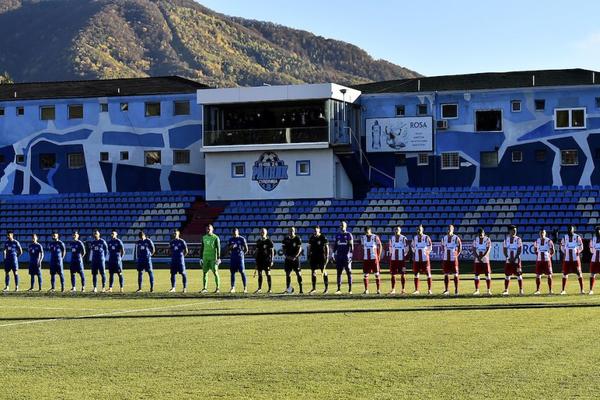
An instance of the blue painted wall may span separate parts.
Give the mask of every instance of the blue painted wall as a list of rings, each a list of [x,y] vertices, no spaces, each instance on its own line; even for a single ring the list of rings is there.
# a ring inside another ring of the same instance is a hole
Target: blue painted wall
[[[463,92],[363,94],[360,98],[364,132],[366,119],[396,117],[396,105],[404,105],[406,116],[417,116],[417,104],[428,104],[428,116],[432,116],[435,121],[441,120],[441,105],[447,103],[458,104],[458,119],[448,119],[448,130],[434,130],[434,151],[430,153],[430,163],[426,166],[418,166],[416,153],[406,153],[406,170],[408,174],[407,186],[477,186],[502,185],[600,185],[600,174],[595,168],[600,152],[600,110],[597,106],[596,98],[600,97],[600,88],[591,86],[579,87],[529,88]],[[575,129],[561,130],[555,129],[554,115],[555,109],[582,107],[586,109],[586,129]],[[475,110],[492,110],[502,110],[502,132],[475,132]],[[403,165],[396,153],[372,153],[368,155],[372,163],[389,175],[394,175],[397,167]],[[458,152],[461,158],[461,167],[457,170],[444,170],[439,163],[443,152]],[[578,149],[579,165],[571,166],[561,165],[561,150]],[[480,168],[481,152],[498,151],[498,167]],[[523,151],[523,162],[512,162],[512,151]],[[545,99],[545,108],[542,112],[535,109],[535,99]],[[515,100],[521,101],[521,112],[513,112],[510,103]],[[536,160],[536,150],[546,149],[545,161]],[[392,182],[388,180],[384,185],[391,186]]]
[[[170,190],[202,190],[204,182],[204,162],[201,152],[202,122],[201,107],[196,104],[196,92],[187,94],[75,99],[58,99],[0,102],[0,107],[4,109],[4,115],[0,116],[0,153],[4,159],[0,164],[0,193],[30,194],[45,193]],[[68,165],[68,153],[84,152],[85,167],[71,170]],[[45,153],[51,153],[56,155],[56,167],[50,170],[41,170],[39,156]],[[161,165],[145,165],[144,154],[145,150],[161,150]],[[173,150],[190,150],[190,164],[173,165]],[[190,115],[175,116],[173,101],[189,100],[190,104]],[[145,102],[161,102],[161,115],[154,117],[145,116]],[[83,105],[84,115],[82,119],[68,119],[68,105]],[[55,106],[55,120],[47,121],[40,119],[40,106]],[[100,152],[109,152],[109,160],[101,163]],[[25,163],[16,164],[16,155],[23,155]],[[123,151],[129,152],[129,160],[120,160]],[[108,103],[108,112],[101,112],[101,103]],[[17,107],[24,107],[24,115],[17,116]],[[128,103],[128,111],[121,111],[121,103]]]
[[[68,145],[62,144],[58,145],[47,141],[38,141],[31,149],[29,153],[32,161],[30,165],[31,178],[34,183],[34,188],[30,188],[30,192],[39,193],[41,186],[38,182],[42,182],[51,187],[62,188],[62,192],[89,192],[89,184],[87,166],[75,169],[68,168],[68,163],[67,156],[71,153],[79,153],[83,152],[83,144],[72,144]],[[54,168],[48,169],[43,169],[38,161],[41,154],[56,154],[56,163]]]
[[[0,102],[5,114],[0,119],[0,192],[17,194],[83,192],[169,190],[202,190],[204,186],[204,161],[201,153],[202,107],[196,104],[196,93],[175,95],[145,96]],[[366,119],[396,117],[396,105],[404,105],[406,116],[416,116],[418,104],[428,104],[428,115],[436,121],[441,119],[441,104],[454,103],[458,105],[458,118],[448,120],[448,130],[434,130],[434,150],[429,153],[429,165],[417,166],[417,154],[407,153],[405,159],[394,153],[379,153],[367,154],[372,166],[388,175],[398,176],[396,184],[414,186],[559,185],[600,185],[600,173],[595,168],[600,162],[600,113],[596,99],[600,94],[598,87],[582,87],[532,88],[462,92],[363,94],[361,98],[363,133]],[[558,130],[554,128],[554,114],[555,108],[582,107],[586,109],[586,129]],[[490,109],[502,110],[502,130],[498,132],[475,132],[475,111]],[[459,152],[460,168],[448,170],[441,168],[441,155],[445,152]],[[578,149],[579,164],[574,166],[561,165],[561,150]],[[481,152],[498,151],[498,167],[481,168]],[[85,168],[73,169],[68,168],[68,153],[84,152]],[[173,150],[190,149],[190,165],[173,165]],[[52,170],[41,170],[39,160],[40,154],[55,153],[57,164]],[[173,116],[173,101],[189,100],[191,115]],[[144,154],[147,150],[161,150],[162,160],[160,165],[145,165]],[[145,102],[161,102],[161,117],[145,117]],[[67,117],[69,104],[83,104],[84,119],[71,120]],[[55,105],[56,119],[51,121],[40,120],[40,106]],[[391,187],[395,183],[374,171],[371,184]],[[535,111],[535,99],[543,99],[546,103],[544,111]],[[512,162],[512,151],[522,151],[523,162]],[[512,112],[510,103],[515,100],[521,101],[521,112]],[[546,150],[545,160],[536,160],[536,153],[540,150]],[[16,116],[16,108],[23,106],[26,113],[22,116]],[[101,160],[100,152],[109,152],[109,160]],[[108,103],[108,112],[101,112],[100,103]],[[121,160],[121,152],[129,152],[129,160]],[[120,103],[128,103],[128,111],[121,111]],[[22,155],[25,163],[17,164],[16,157]]]

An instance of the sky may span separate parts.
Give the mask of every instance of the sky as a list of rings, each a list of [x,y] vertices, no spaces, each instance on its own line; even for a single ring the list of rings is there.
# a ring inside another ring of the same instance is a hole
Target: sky
[[[535,69],[584,68],[600,70],[600,1],[512,0],[450,0],[446,1],[438,0],[372,0],[368,1],[312,0],[290,1],[286,0],[197,0],[201,4],[223,14],[273,22],[283,25],[308,31],[327,38],[337,39],[357,45],[377,59],[384,59],[428,76],[493,71],[505,71]]]

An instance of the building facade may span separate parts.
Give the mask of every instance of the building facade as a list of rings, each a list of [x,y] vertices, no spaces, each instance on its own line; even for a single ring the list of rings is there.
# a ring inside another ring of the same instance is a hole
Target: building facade
[[[600,185],[600,93],[595,71],[572,69],[427,77],[365,84],[350,88],[334,84],[265,86],[250,88],[211,89],[194,81],[173,77],[0,85],[0,194],[23,194],[84,192],[205,190],[208,200],[287,198],[359,198],[373,186],[394,187]]]
[[[352,161],[359,149],[357,139],[353,145],[352,136],[357,138],[360,124],[358,102],[360,91],[334,84],[313,84],[309,85],[268,86],[249,88],[207,89],[198,92],[198,103],[204,107],[204,126],[203,149],[206,165],[206,196],[208,200],[262,199],[279,198],[311,199],[316,198],[352,198],[355,193],[349,170]],[[352,167],[360,170],[360,164],[354,163]]]
[[[201,111],[195,100],[197,90],[206,86],[177,77],[122,79],[113,80],[0,85],[0,194],[42,194],[76,192],[147,191],[176,190],[202,190],[204,186],[204,162],[200,151],[202,134]]]
[[[394,180],[379,180],[377,184],[385,186],[435,187],[446,186],[600,185],[600,171],[596,167],[600,160],[600,87],[596,82],[596,72],[584,70],[561,70],[557,71],[538,71],[425,78],[400,81],[375,83],[360,86],[364,142],[370,162],[388,174],[394,176]],[[426,119],[431,123],[431,147],[421,150],[405,151],[401,148],[373,149],[371,135],[381,134],[384,141],[393,142],[393,127],[385,135],[386,126],[373,128],[373,120],[388,125],[400,124],[412,118]]]

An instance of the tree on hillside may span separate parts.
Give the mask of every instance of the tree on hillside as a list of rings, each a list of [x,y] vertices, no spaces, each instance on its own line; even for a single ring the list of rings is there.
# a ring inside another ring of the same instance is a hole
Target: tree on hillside
[[[14,83],[12,79],[7,71],[3,72],[5,73],[0,74],[0,84],[3,84]]]

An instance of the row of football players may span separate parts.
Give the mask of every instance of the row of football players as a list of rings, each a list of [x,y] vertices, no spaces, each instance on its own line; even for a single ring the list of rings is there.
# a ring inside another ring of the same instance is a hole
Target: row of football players
[[[412,241],[405,237],[398,225],[388,243],[388,249],[391,278],[391,294],[396,294],[396,275],[400,275],[401,293],[405,293],[407,265],[411,260],[415,289],[414,294],[419,294],[420,274],[426,274],[429,294],[432,282],[430,256],[432,241],[420,225]],[[343,221],[333,243],[333,254],[329,255],[329,243],[317,225],[309,240],[307,254],[311,270],[312,294],[316,291],[317,275],[322,274],[326,293],[329,288],[326,266],[331,258],[335,262],[337,273],[337,293],[341,293],[342,275],[346,272],[349,292],[352,293],[352,255],[354,251],[354,237],[347,230],[347,224]],[[112,231],[108,244],[95,229],[90,245],[93,292],[97,291],[99,274],[102,282],[102,291],[106,290],[106,268],[109,273],[109,292],[113,289],[115,275],[117,275],[121,292],[124,286],[122,258],[125,249],[116,231]],[[369,276],[374,273],[377,293],[381,293],[380,277],[383,246],[378,236],[367,226],[361,239],[364,294],[369,293]],[[447,234],[442,239],[443,256],[444,294],[449,294],[449,283],[451,276],[454,283],[454,293],[458,295],[459,281],[459,256],[462,251],[462,241],[454,232],[454,226],[449,225]],[[583,278],[581,267],[582,238],[574,231],[574,226],[569,226],[560,246],[563,254],[563,270],[562,293],[564,294],[569,273],[576,273],[583,294]],[[519,286],[519,293],[523,294],[521,256],[523,247],[515,226],[510,226],[502,247],[506,258],[504,294],[508,294],[511,277],[516,275]],[[207,293],[207,273],[212,272],[215,278],[216,292],[220,291],[219,265],[221,261],[221,246],[219,237],[213,233],[213,226],[209,225],[203,239],[203,250],[201,264],[203,271],[203,293]],[[302,252],[302,240],[291,227],[282,244],[286,277],[286,293],[292,293],[291,272],[296,274],[300,293],[303,292],[300,257]],[[479,294],[480,275],[485,275],[487,294],[491,294],[491,272],[489,258],[492,243],[481,228],[473,242],[475,295]],[[264,272],[270,293],[272,289],[270,269],[273,265],[275,249],[266,229],[262,227],[254,255],[258,277],[258,294],[262,291]],[[536,294],[540,293],[541,276],[547,274],[549,289],[552,293],[552,258],[555,252],[554,244],[542,229],[533,246],[537,256],[536,267]],[[235,292],[236,273],[240,273],[245,293],[247,289],[244,258],[249,249],[246,241],[235,228],[228,244],[230,254],[231,292]],[[152,260],[155,250],[153,242],[141,231],[134,250],[138,273],[138,291],[142,290],[143,273],[148,272],[151,292],[154,287]],[[182,275],[183,291],[188,287],[185,261],[188,251],[186,243],[175,229],[170,245],[171,255],[171,291],[175,291],[176,274]],[[12,232],[8,232],[3,252],[5,272],[5,291],[9,290],[10,272],[15,276],[15,289],[18,289],[18,258],[22,253],[22,249]],[[63,264],[67,251],[58,234],[54,233],[48,247],[50,258],[51,291],[55,291],[55,278],[59,276],[62,292],[64,288]],[[76,291],[76,277],[80,277],[82,290],[85,290],[84,258],[87,248],[79,238],[79,232],[74,232],[70,248],[71,255],[70,266],[72,291]],[[41,263],[44,256],[44,249],[34,233],[29,249],[31,285],[29,290],[33,290],[37,276],[39,291],[42,285]],[[600,272],[600,227],[597,227],[595,236],[590,242],[592,261],[590,268],[590,295],[593,291],[596,274]]]
[[[420,294],[419,288],[421,273],[427,276],[428,294],[432,294],[432,280],[430,256],[432,249],[432,240],[424,232],[423,226],[419,225],[412,240],[403,235],[400,226],[396,226],[387,246],[391,279],[391,294],[396,294],[396,275],[400,275],[401,293],[405,293],[407,266],[412,260],[412,272],[414,276],[414,294]],[[381,293],[381,268],[380,264],[384,254],[384,247],[378,235],[374,234],[370,227],[365,227],[361,238],[364,293],[369,294],[369,276],[374,274],[377,294]],[[567,226],[567,234],[561,239],[560,250],[563,256],[562,269],[562,285],[561,294],[565,294],[569,274],[574,273],[578,276],[580,293],[584,294],[581,260],[583,249],[583,240],[575,231],[574,226]],[[508,295],[511,278],[516,276],[519,288],[519,294],[524,294],[521,256],[523,252],[523,243],[514,225],[510,225],[502,247],[505,259],[504,271],[505,277],[503,295]],[[442,269],[444,277],[444,295],[450,295],[449,283],[452,277],[454,285],[454,294],[459,295],[459,257],[462,252],[462,242],[459,236],[454,233],[454,226],[449,224],[446,236],[441,239],[442,253]],[[342,222],[333,245],[333,259],[336,265],[337,275],[337,294],[341,291],[342,274],[346,271],[350,294],[352,290],[352,279],[351,270],[354,238],[347,230],[347,222]],[[489,257],[492,245],[490,238],[486,235],[483,229],[479,229],[478,234],[472,244],[475,296],[480,294],[480,274],[485,277],[487,293],[491,295],[491,270]],[[312,288],[311,293],[315,291],[315,284],[318,270],[323,276],[326,293],[328,289],[328,277],[325,269],[329,258],[329,249],[328,242],[317,225],[308,243],[308,258],[312,274]],[[536,289],[534,294],[540,294],[541,279],[543,275],[547,276],[549,290],[552,294],[552,259],[555,253],[554,243],[548,238],[545,230],[541,229],[533,247],[536,257]],[[284,266],[286,273],[286,292],[291,293],[290,276],[292,271],[296,272],[299,286],[302,293],[302,281],[299,258],[301,250],[301,240],[296,234],[294,228],[290,228],[289,234],[283,241],[282,245],[285,257]],[[594,236],[590,241],[590,250],[592,254],[592,261],[590,265],[590,287],[589,294],[593,294],[596,276],[600,271],[600,227],[596,227]],[[255,256],[258,270],[265,269],[269,261],[260,255],[263,238],[266,238],[266,230],[262,229]]]

